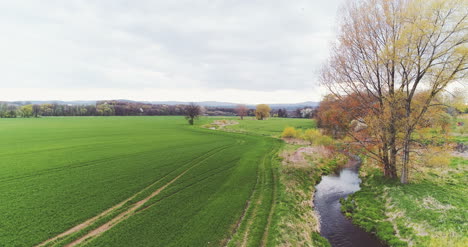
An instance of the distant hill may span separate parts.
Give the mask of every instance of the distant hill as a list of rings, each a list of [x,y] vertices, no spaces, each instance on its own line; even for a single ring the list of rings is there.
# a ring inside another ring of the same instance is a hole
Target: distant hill
[[[18,105],[31,104],[50,104],[57,103],[55,104],[78,105],[87,105],[96,104],[97,101],[60,101],[52,100],[42,101],[32,100],[30,101],[12,101],[7,103]],[[308,107],[317,107],[319,103],[317,102],[307,101],[309,102],[293,103],[289,103],[269,104],[272,109],[280,109],[278,108],[292,109]],[[199,105],[206,107],[217,107],[232,108],[237,107],[238,103],[227,102],[207,101],[200,102],[193,102]],[[182,101],[137,101],[122,99],[116,99],[117,101],[134,102],[146,103],[153,104],[176,105],[180,104],[184,105],[189,104],[192,102]],[[250,108],[254,108],[256,106],[253,104],[246,105]]]
[[[310,101],[306,102],[296,103],[287,103],[269,104],[269,106],[273,109],[277,109],[281,108],[292,109],[307,107],[317,107],[319,104],[319,102],[315,102]],[[232,108],[236,107],[239,103],[226,102],[208,101],[204,101],[202,102],[193,102],[195,103],[202,106],[209,107],[221,107]],[[192,102],[170,101],[152,101],[149,103],[156,104],[165,104],[169,105],[184,104],[188,104]],[[248,104],[246,105],[250,108],[254,108],[256,105],[252,104]]]

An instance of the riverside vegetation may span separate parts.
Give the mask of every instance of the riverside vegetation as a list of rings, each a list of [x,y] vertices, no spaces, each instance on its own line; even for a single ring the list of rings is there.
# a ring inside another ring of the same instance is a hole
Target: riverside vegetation
[[[466,246],[468,239],[468,227],[466,221],[468,214],[468,202],[466,198],[467,190],[468,160],[465,155],[455,156],[449,152],[439,151],[434,154],[423,157],[419,163],[413,164],[414,174],[409,184],[403,185],[394,180],[385,178],[378,167],[371,160],[367,160],[361,170],[362,183],[361,190],[350,196],[346,200],[342,200],[342,210],[353,222],[367,231],[375,233],[378,237],[391,246]],[[441,145],[448,141],[467,144],[465,128],[467,122],[466,118],[454,119],[452,124],[453,136],[443,136],[439,131],[434,129],[429,132],[433,134],[430,139]],[[460,122],[465,123],[457,126]]]

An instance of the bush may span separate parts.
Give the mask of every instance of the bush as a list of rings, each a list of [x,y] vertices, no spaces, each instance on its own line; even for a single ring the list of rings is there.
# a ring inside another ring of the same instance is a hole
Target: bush
[[[285,128],[281,136],[281,137],[286,138],[296,138],[311,142],[309,143],[317,146],[321,145],[326,146],[332,145],[334,142],[332,138],[328,136],[322,134],[319,130],[315,129],[309,129],[304,132],[304,131],[300,129],[296,129],[292,127],[289,127]]]
[[[309,141],[311,144],[316,145],[320,145],[327,146],[333,144],[333,139],[330,137],[322,134],[319,130],[315,129],[308,129],[304,134],[303,139]]]
[[[285,128],[281,136],[281,137],[286,138],[293,138],[297,137],[297,130],[293,127],[288,127],[286,128]]]

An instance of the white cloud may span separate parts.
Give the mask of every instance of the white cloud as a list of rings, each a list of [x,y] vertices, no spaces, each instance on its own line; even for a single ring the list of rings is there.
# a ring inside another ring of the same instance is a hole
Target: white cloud
[[[0,1],[0,29],[2,33],[0,40],[0,91],[0,100],[10,98],[6,93],[8,88],[23,91],[15,95],[15,99],[38,99],[38,93],[26,94],[38,89],[45,92],[61,92],[72,97],[67,91],[81,92],[81,98],[106,99],[107,94],[144,100],[157,100],[158,96],[152,98],[140,89],[179,91],[198,93],[199,100],[211,100],[213,91],[237,90],[241,92],[257,92],[248,96],[233,96],[232,101],[254,102],[263,91],[266,99],[275,95],[279,101],[290,102],[304,101],[296,98],[308,91],[307,100],[318,100],[322,91],[317,89],[316,70],[327,56],[328,44],[333,38],[335,15],[340,0],[320,1],[299,0],[295,1],[263,1],[259,0],[245,1],[111,1]],[[170,93],[172,100],[182,100],[178,93]],[[58,99],[54,93],[47,96]],[[98,90],[102,95],[92,94]]]

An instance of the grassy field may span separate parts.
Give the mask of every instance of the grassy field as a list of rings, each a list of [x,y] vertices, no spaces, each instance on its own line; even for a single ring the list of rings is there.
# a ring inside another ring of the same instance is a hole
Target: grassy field
[[[73,241],[87,239],[84,245],[95,246],[146,246],[217,246],[226,244],[251,246],[270,245],[268,233],[276,200],[277,191],[275,161],[281,142],[274,138],[207,130],[198,127],[206,120],[199,121],[198,126],[189,126],[182,117],[71,117],[67,118],[1,119],[0,124],[0,154],[2,158],[0,162],[0,246],[30,246],[42,243],[48,246],[62,246]],[[286,120],[242,122],[256,127],[253,132],[262,129],[260,134],[275,135],[281,132],[284,125],[289,125]],[[64,234],[60,234],[82,223],[86,223]],[[307,124],[307,122],[294,121],[290,124]]]
[[[251,117],[245,117],[244,120],[241,120],[237,117],[204,117],[200,120],[204,123],[210,123],[216,120],[220,120],[224,119],[229,120],[233,120],[238,122],[238,124],[227,126],[226,125],[225,130],[253,135],[257,135],[275,137],[279,137],[284,129],[287,127],[293,127],[297,129],[305,129],[316,128],[315,122],[309,119],[293,118],[271,118],[267,120],[255,120]]]

